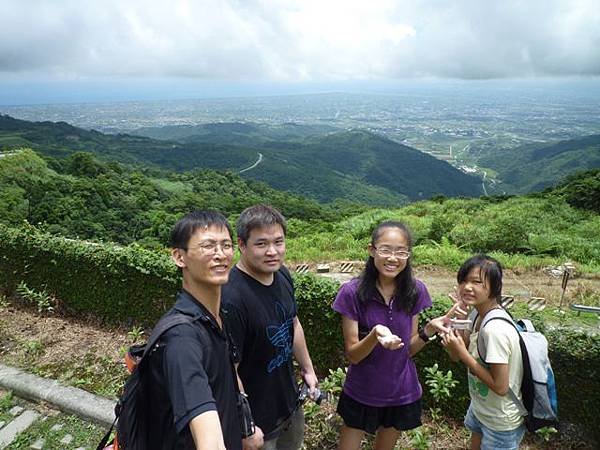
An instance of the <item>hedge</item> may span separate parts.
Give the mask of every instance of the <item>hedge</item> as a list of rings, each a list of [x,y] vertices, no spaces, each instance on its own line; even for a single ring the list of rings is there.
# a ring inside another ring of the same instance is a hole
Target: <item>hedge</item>
[[[95,244],[42,234],[32,227],[12,228],[0,225],[0,286],[10,294],[22,280],[32,289],[44,290],[62,301],[60,308],[70,315],[96,317],[108,324],[151,326],[172,303],[181,282],[179,274],[166,253],[154,252],[133,246],[123,247],[107,244]],[[559,415],[562,422],[578,424],[593,434],[596,441],[600,442],[600,429],[597,425],[596,416],[600,408],[600,336],[569,329],[558,328],[546,331],[550,346],[550,354],[557,382],[559,401]],[[311,275],[294,275],[299,313],[313,361],[321,374],[345,364],[340,318],[330,307],[340,284],[328,279]],[[465,366],[450,361],[439,343],[433,342],[414,358],[421,375],[424,368],[437,362],[443,371],[451,370],[460,383],[453,392],[453,400],[443,407],[446,413],[458,418],[465,412],[468,404],[468,389]],[[447,300],[435,298],[433,307],[424,314],[423,320],[443,313],[449,305]],[[425,392],[425,408],[432,404],[429,395]],[[535,325],[542,329],[544,324],[539,322]]]
[[[96,244],[43,234],[28,226],[17,229],[0,225],[0,286],[11,293],[22,280],[32,289],[47,292],[59,300],[61,309],[70,314],[97,317],[104,323],[128,325],[136,323],[146,326],[151,326],[172,303],[174,295],[181,283],[179,276],[168,255],[147,250],[134,246],[123,247],[111,244]]]

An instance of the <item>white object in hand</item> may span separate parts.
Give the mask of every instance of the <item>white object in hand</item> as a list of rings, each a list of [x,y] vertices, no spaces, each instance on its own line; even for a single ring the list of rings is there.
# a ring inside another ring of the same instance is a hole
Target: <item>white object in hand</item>
[[[467,319],[458,319],[454,318],[450,320],[450,326],[452,329],[463,330],[470,329],[471,327],[471,320]]]
[[[395,335],[392,334],[384,336],[378,338],[379,343],[384,347],[390,349],[394,349],[399,348],[402,344],[401,338]]]

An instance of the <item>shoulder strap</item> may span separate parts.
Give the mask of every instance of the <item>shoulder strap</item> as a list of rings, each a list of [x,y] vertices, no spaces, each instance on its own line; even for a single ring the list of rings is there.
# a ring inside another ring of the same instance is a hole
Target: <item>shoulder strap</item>
[[[185,323],[190,323],[200,318],[195,316],[194,317],[181,313],[177,313],[161,319],[154,328],[146,344],[142,358],[143,359],[156,344],[163,334],[170,329],[177,325]]]
[[[490,311],[484,316],[482,321],[480,325],[479,332],[477,340],[477,348],[480,359],[485,362],[486,354],[486,348],[481,343],[483,339],[481,331],[490,321],[495,319],[502,320],[506,322],[511,324],[518,332],[519,330],[515,324],[512,318],[508,312],[502,308],[498,309],[494,309]],[[473,320],[473,327],[475,324],[475,320]]]
[[[190,323],[198,319],[198,317],[194,317],[181,313],[177,313],[175,314],[161,318],[154,328],[145,346],[143,354],[140,362],[145,359],[146,356],[149,352],[156,344],[162,335],[167,331],[177,325],[185,323]],[[97,447],[97,450],[104,450],[111,434],[118,419],[119,415],[115,413],[115,418],[110,428],[100,441]]]
[[[493,320],[501,320],[512,325],[517,332],[518,337],[522,354],[522,360],[524,361],[527,357],[525,345],[519,329],[512,318],[512,317],[506,310],[502,309],[488,312],[485,317],[480,327],[480,332],[486,324]],[[528,415],[528,412],[523,403],[509,386],[507,394],[517,407],[522,416]],[[484,338],[479,333],[477,341],[477,349],[480,357],[485,363],[486,351],[484,348],[483,358],[481,353],[480,340]],[[523,368],[525,374],[525,364]]]

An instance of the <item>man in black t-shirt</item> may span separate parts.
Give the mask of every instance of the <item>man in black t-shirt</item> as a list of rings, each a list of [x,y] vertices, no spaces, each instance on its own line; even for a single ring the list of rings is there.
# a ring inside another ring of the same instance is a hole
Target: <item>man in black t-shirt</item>
[[[233,259],[234,247],[228,222],[221,214],[211,211],[195,211],[187,215],[176,224],[171,235],[172,259],[181,271],[183,278],[183,290],[178,294],[175,306],[165,315],[182,314],[194,317],[193,321],[176,325],[164,334],[155,350],[149,354],[149,370],[141,374],[140,379],[145,392],[145,411],[149,426],[148,449],[187,450],[199,449],[242,450],[241,428],[237,405],[236,379],[230,351],[230,344],[220,316],[221,286],[227,281]]]
[[[302,326],[297,316],[297,309],[291,277],[286,268],[282,266],[285,254],[285,220],[279,211],[264,205],[259,205],[245,209],[237,221],[237,239],[241,255],[238,264],[232,269],[228,283],[223,288],[223,300],[224,318],[236,344],[239,357],[237,368],[241,385],[248,396],[256,425],[256,433],[244,440],[244,450],[262,448],[268,450],[298,450],[303,445],[304,419],[302,409],[298,404],[298,391],[293,368],[293,356],[298,361],[302,376],[309,388],[309,394],[313,395],[317,386],[317,378],[307,348]]]

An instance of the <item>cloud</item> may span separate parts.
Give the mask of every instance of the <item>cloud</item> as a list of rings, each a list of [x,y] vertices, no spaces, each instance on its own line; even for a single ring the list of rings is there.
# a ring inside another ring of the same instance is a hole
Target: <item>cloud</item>
[[[185,77],[207,79],[240,80],[310,81],[410,77],[488,78],[600,74],[600,12],[596,0],[506,0],[502,2],[483,2],[479,0],[378,0],[374,1],[332,0],[173,0],[169,2],[155,0],[23,1],[0,0],[0,74],[16,77],[30,76],[76,79],[111,77]]]

